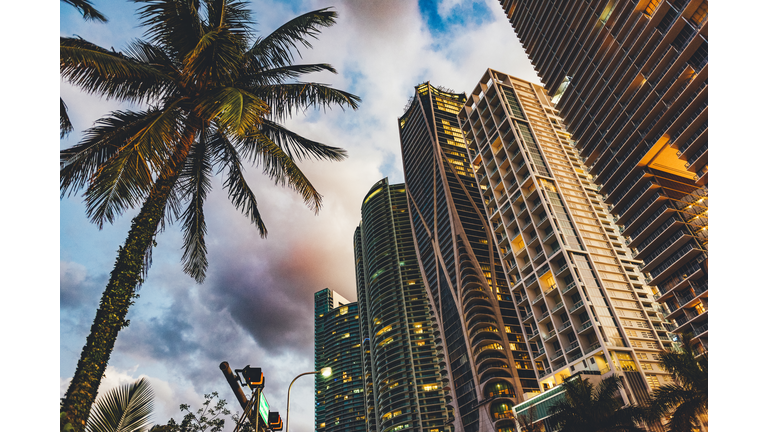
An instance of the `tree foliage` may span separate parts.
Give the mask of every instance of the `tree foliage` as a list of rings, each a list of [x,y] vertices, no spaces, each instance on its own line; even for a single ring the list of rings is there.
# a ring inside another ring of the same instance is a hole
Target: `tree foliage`
[[[86,432],[143,432],[148,430],[153,409],[153,403],[154,395],[148,380],[141,378],[133,383],[127,384],[110,390],[98,398],[94,404],[86,426]]]
[[[550,420],[562,432],[645,432],[639,425],[645,420],[644,410],[631,405],[625,406],[619,392],[622,384],[618,376],[612,375],[602,380],[596,387],[588,381],[579,377],[563,382],[564,392],[564,399],[554,404],[550,409],[553,415]]]
[[[189,405],[185,404],[180,404],[180,410],[185,414],[180,424],[171,418],[166,425],[156,425],[149,432],[220,432],[224,430],[225,425],[225,421],[224,417],[232,415],[231,411],[226,406],[226,400],[220,399],[217,391],[204,395],[205,401],[202,406],[196,412],[192,412]],[[247,432],[253,432],[253,428],[247,423],[241,426],[240,431]],[[230,418],[236,423],[240,419],[237,412]]]
[[[698,357],[693,347],[692,334],[683,334],[680,338],[679,348],[672,351],[664,351],[660,357],[662,367],[671,374],[675,381],[675,384],[666,384],[655,389],[652,393],[651,410],[658,416],[662,417],[671,416],[667,425],[667,430],[677,432],[692,432],[699,429],[702,419],[706,419],[708,415],[708,359],[706,353]]]

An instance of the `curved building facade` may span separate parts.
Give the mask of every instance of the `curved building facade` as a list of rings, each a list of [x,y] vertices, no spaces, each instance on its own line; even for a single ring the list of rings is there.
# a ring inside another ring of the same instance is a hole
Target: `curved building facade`
[[[534,369],[503,268],[496,254],[496,239],[485,215],[484,206],[471,165],[457,115],[466,101],[465,95],[442,90],[426,83],[416,87],[415,96],[399,123],[408,205],[416,252],[420,268],[441,335],[441,362],[445,367],[456,415],[455,428],[466,432],[515,429],[511,407],[523,401],[523,393],[539,391]]]
[[[416,258],[407,210],[404,184],[389,185],[388,180],[384,179],[374,185],[364,199],[362,207],[362,221],[354,234],[354,243],[358,299],[360,307],[363,366],[363,383],[365,391],[367,430],[379,432],[409,431],[452,432],[452,415],[446,404],[446,393],[437,359],[437,347],[434,335],[434,322]]]

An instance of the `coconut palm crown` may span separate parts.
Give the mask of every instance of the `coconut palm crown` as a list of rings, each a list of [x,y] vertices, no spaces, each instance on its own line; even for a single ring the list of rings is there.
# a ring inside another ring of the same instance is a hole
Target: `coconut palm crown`
[[[148,267],[151,248],[164,222],[180,220],[183,233],[183,270],[201,283],[207,270],[206,225],[202,206],[211,188],[211,176],[222,172],[225,189],[233,205],[247,216],[263,237],[268,234],[253,192],[244,178],[244,164],[255,165],[277,183],[297,191],[311,210],[319,211],[322,197],[301,171],[296,162],[306,159],[342,160],[346,151],[308,139],[280,125],[292,115],[310,108],[358,108],[359,97],[323,84],[297,81],[306,73],[336,71],[329,64],[293,64],[299,48],[311,48],[310,40],[335,22],[336,13],[326,8],[294,18],[265,37],[255,37],[246,3],[229,0],[133,0],[142,4],[138,12],[147,39],[134,41],[122,53],[106,49],[79,38],[60,38],[60,69],[63,78],[88,93],[136,104],[144,109],[114,111],[95,122],[78,144],[61,152],[60,188],[63,197],[84,189],[87,216],[100,227],[115,220],[125,210],[141,204],[141,210],[133,220],[126,242],[122,245],[73,378],[61,406],[66,418],[79,432],[84,426],[119,330],[129,324],[124,318]]]

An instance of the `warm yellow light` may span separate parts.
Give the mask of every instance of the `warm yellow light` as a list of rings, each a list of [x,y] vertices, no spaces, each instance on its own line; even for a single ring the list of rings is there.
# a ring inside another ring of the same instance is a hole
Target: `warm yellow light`
[[[321,375],[326,378],[330,377],[332,374],[332,368],[328,367],[325,367],[320,370]]]

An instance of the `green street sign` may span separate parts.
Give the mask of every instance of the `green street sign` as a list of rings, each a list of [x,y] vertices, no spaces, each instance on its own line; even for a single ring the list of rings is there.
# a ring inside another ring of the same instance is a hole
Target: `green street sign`
[[[263,392],[261,392],[259,397],[258,410],[261,418],[265,424],[268,424],[269,410],[269,405]]]

